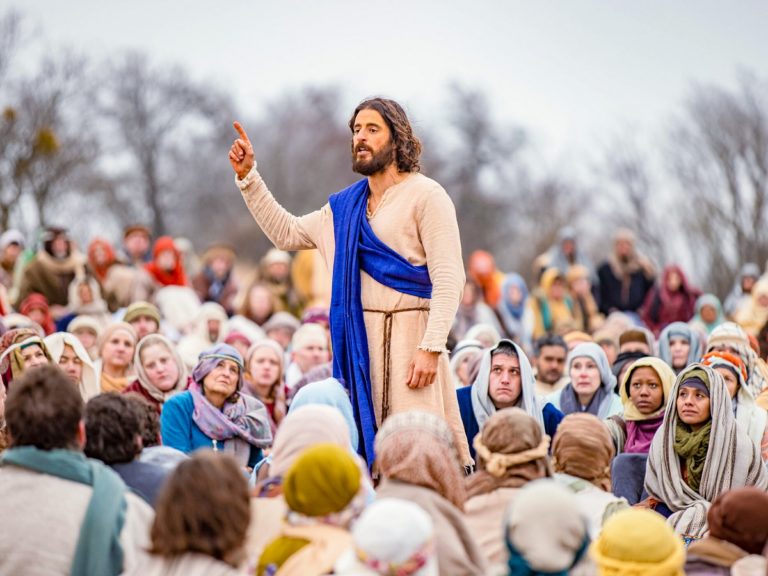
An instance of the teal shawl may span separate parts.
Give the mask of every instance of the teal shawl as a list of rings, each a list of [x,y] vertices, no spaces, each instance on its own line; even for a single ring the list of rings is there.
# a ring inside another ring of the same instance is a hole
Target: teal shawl
[[[123,572],[123,553],[120,536],[124,523],[127,504],[125,495],[126,486],[118,475],[99,461],[87,459],[82,453],[63,449],[47,451],[30,446],[7,449],[0,461],[0,465],[12,465],[91,486],[93,491],[80,531],[70,574],[81,576],[105,576],[118,575]]]

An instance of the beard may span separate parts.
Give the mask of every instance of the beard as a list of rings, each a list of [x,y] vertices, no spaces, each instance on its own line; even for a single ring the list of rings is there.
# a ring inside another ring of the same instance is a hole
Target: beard
[[[371,147],[362,145],[352,149],[352,167],[353,171],[365,176],[371,176],[385,170],[388,166],[394,162],[395,156],[393,143],[391,139],[380,150],[374,151]],[[357,160],[357,152],[361,149],[365,149],[371,154],[371,158],[367,161]]]

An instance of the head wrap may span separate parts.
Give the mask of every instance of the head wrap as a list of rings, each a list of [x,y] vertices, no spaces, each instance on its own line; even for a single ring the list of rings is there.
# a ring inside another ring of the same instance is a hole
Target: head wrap
[[[707,531],[706,513],[710,502],[722,492],[734,488],[753,485],[764,490],[768,487],[768,474],[762,461],[758,445],[739,429],[731,405],[731,401],[721,376],[711,368],[700,364],[693,364],[680,373],[670,395],[671,399],[677,398],[680,385],[690,377],[696,376],[709,383],[710,396],[711,430],[709,434],[709,448],[706,453],[698,487],[694,489],[682,479],[681,465],[676,446],[676,435],[679,419],[675,400],[668,402],[662,426],[655,435],[650,449],[645,479],[645,488],[649,496],[664,503],[673,512],[667,520],[677,533],[700,539]]]
[[[547,458],[550,438],[543,433],[537,421],[519,408],[507,408],[494,413],[488,420],[473,441],[476,450],[478,471],[466,480],[467,497],[488,493],[503,487],[517,488],[532,480],[551,475]]]
[[[82,375],[79,383],[79,389],[83,400],[87,402],[91,398],[100,393],[100,388],[96,372],[94,365],[87,352],[78,338],[72,334],[65,332],[57,332],[48,336],[44,340],[45,344],[51,356],[52,363],[59,364],[61,358],[64,352],[65,346],[70,346],[82,364]]]
[[[9,245],[14,243],[18,245],[23,249],[25,246],[25,240],[23,234],[19,230],[15,229],[9,229],[0,236],[0,250],[5,250]]]
[[[301,325],[300,321],[290,313],[282,311],[278,311],[270,316],[269,320],[262,325],[262,329],[266,332],[280,328],[290,329],[294,331],[298,330]]]
[[[137,341],[137,334],[134,328],[130,324],[123,322],[114,322],[105,328],[100,335],[99,344],[99,354],[101,357],[104,346],[115,333],[119,331],[124,331],[129,335],[135,348]]]
[[[123,317],[123,322],[130,323],[143,316],[152,318],[160,327],[161,317],[159,309],[154,305],[145,301],[137,301],[128,306]]]
[[[712,504],[707,515],[710,531],[710,536],[731,542],[749,554],[761,554],[768,540],[768,495],[765,491],[752,487],[744,487],[720,494]]]
[[[200,353],[197,364],[194,368],[192,375],[193,380],[202,386],[205,377],[219,365],[222,360],[228,360],[234,362],[239,367],[239,373],[237,387],[238,392],[242,388],[244,376],[244,365],[242,357],[238,351],[233,347],[227,344],[217,344]]]
[[[618,512],[606,520],[599,537],[591,546],[590,553],[597,564],[600,576],[684,576],[683,566],[685,561],[685,553],[682,541],[665,522],[662,516],[652,511],[634,508],[630,508]]]
[[[528,296],[528,289],[525,281],[520,274],[514,273],[510,273],[505,275],[502,285],[501,298],[499,304],[499,309],[502,315],[520,321],[525,310]],[[521,300],[516,304],[512,304],[508,299],[508,292],[513,287],[517,287],[521,294]]]
[[[153,250],[153,260],[145,265],[145,268],[161,286],[187,286],[187,281],[183,266],[183,258],[180,251],[174,242],[173,238],[169,236],[162,236],[156,240]],[[157,260],[160,254],[165,251],[170,251],[174,253],[176,262],[173,270],[168,270],[158,267]]]
[[[745,387],[747,378],[747,368],[740,356],[726,351],[713,351],[706,354],[702,359],[702,364],[713,368],[724,367],[733,373],[737,380],[740,387]]]
[[[660,335],[658,344],[659,350],[659,357],[671,366],[672,364],[671,341],[674,338],[682,338],[689,342],[690,347],[686,361],[686,365],[690,364],[697,361],[701,358],[703,351],[703,343],[697,332],[690,327],[687,323],[679,322],[673,322],[663,329]]]
[[[183,391],[187,386],[188,374],[187,369],[177,351],[175,346],[166,338],[159,334],[149,334],[140,340],[136,347],[134,355],[134,366],[136,370],[139,383],[144,390],[157,401],[164,403],[167,398],[179,391]],[[175,385],[170,391],[161,391],[150,381],[141,359],[141,351],[149,347],[157,345],[165,347],[170,354],[172,359],[176,365],[178,370],[178,377]]]
[[[626,421],[640,421],[655,418],[664,414],[676,376],[668,364],[659,358],[653,357],[642,357],[631,364],[629,368],[625,371],[620,389],[620,395],[624,408],[623,419]],[[662,401],[660,406],[657,411],[647,415],[641,414],[630,398],[630,381],[635,370],[645,367],[651,368],[656,374],[660,380],[663,393]]]
[[[701,378],[697,376],[692,376],[683,381],[678,388],[692,388],[698,390],[710,398],[710,391],[707,383]]]
[[[576,496],[567,488],[550,479],[541,479],[526,484],[507,509],[504,530],[509,556],[509,574],[521,576],[565,576],[575,567],[586,561],[586,549],[589,543],[587,523],[581,512]]]
[[[463,476],[451,429],[443,420],[433,414],[413,411],[398,413],[389,417],[378,431],[375,442],[376,464],[383,477],[431,489],[458,508],[463,509],[466,494],[463,482]]]
[[[328,337],[325,328],[317,324],[303,324],[299,329],[295,331],[292,338],[291,347],[293,351],[300,350],[309,345],[317,343],[326,348],[328,347]]]
[[[438,576],[438,566],[435,553],[434,528],[431,517],[419,506],[409,501],[396,498],[384,498],[375,501],[367,507],[353,527],[353,550],[348,551],[337,563],[335,573],[340,575],[371,576]]]
[[[477,340],[471,340],[463,339],[457,343],[451,354],[450,363],[451,372],[456,388],[466,385],[459,379],[458,372],[459,367],[465,359],[481,355],[483,351],[483,347],[481,342]],[[471,381],[468,383],[471,385]]]
[[[586,411],[601,418],[606,418],[610,409],[616,385],[616,376],[612,373],[604,350],[597,344],[590,342],[577,345],[568,355],[567,364],[567,373],[570,373],[574,361],[579,358],[589,358],[595,363],[599,370],[601,382],[588,406]],[[568,414],[582,411],[573,384],[569,382],[561,393],[560,408],[564,414]]]
[[[529,361],[522,348],[512,341],[504,339],[500,341],[493,347],[484,351],[480,363],[479,371],[472,385],[471,394],[472,408],[479,427],[482,428],[484,424],[497,410],[490,396],[489,390],[490,384],[490,374],[493,356],[502,343],[511,347],[515,352],[519,362],[520,368],[521,390],[516,405],[536,420],[543,431],[544,427],[542,410],[535,393],[535,377]]]
[[[55,324],[52,316],[50,312],[48,300],[44,295],[37,293],[32,293],[22,301],[19,308],[19,312],[24,315],[29,317],[29,313],[33,310],[40,310],[44,315],[44,319],[41,325],[47,335],[52,334],[55,330]]]
[[[319,444],[306,449],[296,460],[286,474],[283,484],[283,493],[287,505],[293,511],[306,516],[321,517],[340,512],[351,502],[362,486],[360,469],[349,451],[333,444]]]
[[[351,444],[348,426],[340,412],[331,406],[312,404],[291,410],[282,422],[275,436],[272,452],[272,461],[270,465],[270,475],[274,477],[284,476],[287,471],[296,459],[306,448],[321,443],[331,443],[351,450]]]
[[[695,306],[695,314],[691,322],[694,325],[701,326],[706,331],[705,335],[710,334],[714,329],[725,321],[723,307],[718,297],[713,294],[709,293],[701,295],[697,300]],[[701,316],[701,311],[706,306],[710,306],[714,308],[716,312],[716,317],[714,321],[710,323],[705,323]]]
[[[713,330],[707,341],[707,353],[719,347],[727,347],[739,355],[747,368],[747,384],[753,396],[757,397],[768,384],[766,377],[761,373],[759,358],[750,345],[747,335],[740,326],[732,322],[725,322]]]
[[[610,465],[615,453],[613,442],[606,426],[595,416],[585,413],[575,413],[566,416],[561,422],[554,439],[552,450],[552,464],[555,472],[562,472],[588,481],[607,492],[611,491]]]
[[[29,328],[20,328],[7,331],[0,339],[0,374],[7,385],[22,374],[25,368],[24,360],[21,353],[21,349],[34,344],[38,345],[43,351],[49,362],[53,362],[51,356],[43,340],[38,332]]]
[[[317,382],[313,382],[301,388],[295,395],[292,400],[289,412],[306,405],[324,404],[336,408],[344,418],[349,429],[352,448],[357,452],[359,441],[359,436],[350,399],[346,390],[336,378],[328,378]]]

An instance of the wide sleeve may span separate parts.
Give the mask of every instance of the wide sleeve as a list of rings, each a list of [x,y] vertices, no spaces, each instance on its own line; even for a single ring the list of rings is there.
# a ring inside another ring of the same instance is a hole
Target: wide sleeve
[[[255,165],[242,181],[235,177],[235,181],[241,192],[247,206],[252,215],[264,233],[277,248],[288,251],[315,248],[319,245],[324,220],[329,221],[330,207],[328,203],[321,209],[300,217],[293,215],[281,206],[273,196],[267,187]]]
[[[192,452],[191,428],[192,424],[191,411],[186,409],[183,396],[188,393],[183,393],[169,399],[164,405],[160,418],[162,444],[178,450],[187,454]]]
[[[446,351],[446,342],[459,305],[465,282],[465,277],[458,224],[454,205],[444,189],[436,185],[426,196],[417,213],[419,233],[425,253],[430,277],[433,287],[427,328],[418,349],[436,352]]]

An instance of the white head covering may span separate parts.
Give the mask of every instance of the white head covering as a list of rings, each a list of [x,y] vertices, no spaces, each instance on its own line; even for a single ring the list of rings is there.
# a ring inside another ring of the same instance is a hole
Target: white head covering
[[[509,340],[501,340],[493,347],[484,351],[478,374],[472,385],[471,396],[473,411],[480,429],[491,415],[495,413],[496,409],[489,395],[489,385],[492,355],[502,343],[510,344],[516,352],[519,360],[521,376],[521,391],[517,406],[523,410],[537,421],[544,431],[544,424],[542,410],[543,404],[535,395],[535,378],[529,361],[521,347]]]
[[[353,547],[340,557],[335,566],[334,573],[349,576],[373,576],[406,573],[412,576],[438,576],[438,565],[434,548],[434,527],[431,517],[417,505],[411,502],[396,498],[382,498],[368,506],[355,524],[352,531]],[[399,571],[409,567],[416,568],[411,571]]]
[[[153,398],[162,403],[163,403],[172,395],[187,388],[188,372],[186,367],[175,347],[168,339],[159,334],[149,334],[140,340],[136,346],[133,361],[139,383]],[[170,391],[164,392],[151,383],[141,360],[141,351],[153,345],[160,345],[165,347],[170,354],[178,369],[178,376],[176,384]]]
[[[477,340],[471,340],[463,339],[456,345],[451,355],[450,364],[451,374],[454,380],[454,383],[457,388],[465,386],[458,377],[458,369],[464,359],[470,356],[479,355],[483,350],[483,346],[481,342]]]
[[[57,332],[45,337],[44,342],[50,353],[54,363],[58,364],[63,354],[65,345],[70,346],[82,363],[82,374],[79,387],[82,398],[86,401],[100,393],[100,388],[95,367],[88,353],[78,338],[69,332]]]

